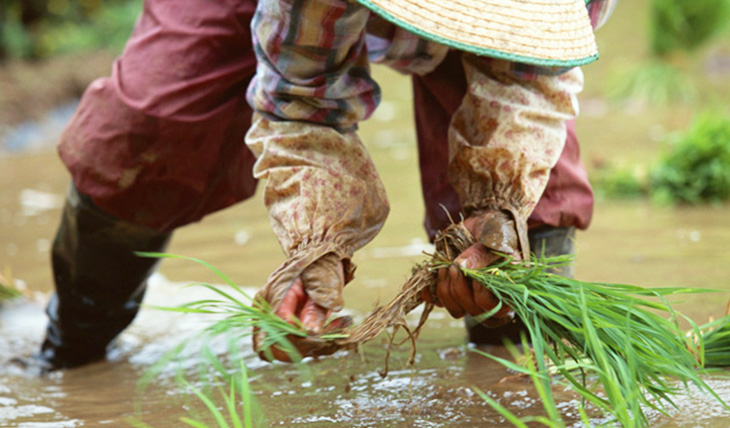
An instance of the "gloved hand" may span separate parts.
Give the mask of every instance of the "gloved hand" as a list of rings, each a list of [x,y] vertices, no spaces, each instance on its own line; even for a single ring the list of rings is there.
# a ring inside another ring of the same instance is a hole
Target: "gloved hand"
[[[480,284],[475,284],[463,275],[457,265],[471,269],[484,268],[502,259],[496,252],[511,256],[517,259],[521,258],[519,234],[515,223],[508,214],[497,210],[476,211],[462,223],[478,241],[458,255],[454,260],[455,265],[440,269],[437,274],[437,280],[434,297],[432,290],[424,290],[421,297],[426,301],[445,308],[455,318],[460,318],[466,315],[478,316],[496,308],[499,302],[493,294]],[[515,313],[505,304],[499,311],[481,323],[491,327],[499,327],[511,321]]]
[[[266,300],[276,315],[293,324],[297,318],[312,337],[303,338],[294,336],[287,337],[302,357],[328,355],[336,351],[337,347],[333,344],[316,338],[316,336],[342,329],[351,324],[350,317],[341,317],[326,323],[332,313],[340,311],[344,305],[342,291],[346,283],[351,280],[354,269],[348,261],[344,261],[334,253],[328,253],[307,265],[306,260],[295,259],[284,265],[273,273],[267,284],[257,297]],[[254,331],[254,347],[262,359],[268,360],[273,359],[290,362],[292,356],[278,346],[273,346],[268,350],[261,349],[262,335],[261,331]]]

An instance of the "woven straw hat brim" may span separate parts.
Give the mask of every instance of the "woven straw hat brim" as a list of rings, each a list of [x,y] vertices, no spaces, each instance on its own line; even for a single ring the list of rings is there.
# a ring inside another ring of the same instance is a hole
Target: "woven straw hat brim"
[[[357,0],[362,4],[389,21],[422,37],[467,52],[519,62],[545,66],[568,67],[586,64],[598,58],[597,48],[584,0]]]

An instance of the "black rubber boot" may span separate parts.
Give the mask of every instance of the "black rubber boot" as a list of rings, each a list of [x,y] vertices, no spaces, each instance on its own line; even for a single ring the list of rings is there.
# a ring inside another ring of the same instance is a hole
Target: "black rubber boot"
[[[575,254],[574,242],[575,227],[566,227],[560,228],[547,226],[543,226],[529,231],[529,240],[531,251],[536,254],[548,256]],[[507,339],[514,343],[521,343],[520,333],[524,332],[527,336],[527,330],[522,320],[517,318],[512,322],[504,326],[496,328],[489,328],[477,322],[468,315],[465,320],[468,333],[469,342],[479,345],[501,345]],[[574,275],[574,268],[572,264],[553,272],[571,279]]]
[[[161,233],[116,219],[97,208],[90,200],[72,188],[68,196],[52,251],[52,262],[56,291],[47,308],[49,320],[45,339],[38,357],[54,370],[79,366],[105,358],[108,345],[136,316],[146,288],[146,280],[158,263],[158,259],[142,258],[135,255],[133,251],[164,251],[171,237],[171,233]]]

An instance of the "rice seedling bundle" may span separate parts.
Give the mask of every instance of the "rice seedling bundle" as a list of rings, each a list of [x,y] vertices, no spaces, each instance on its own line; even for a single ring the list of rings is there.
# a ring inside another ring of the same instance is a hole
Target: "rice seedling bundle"
[[[713,330],[693,328],[693,334],[686,335],[677,323],[681,315],[673,311],[665,297],[676,294],[702,292],[706,290],[685,288],[645,288],[628,285],[584,282],[559,276],[548,271],[570,263],[570,257],[560,256],[524,261],[505,260],[498,264],[482,269],[461,269],[465,275],[486,287],[505,305],[510,306],[526,325],[544,397],[546,408],[554,408],[548,364],[587,401],[625,427],[646,427],[648,422],[643,409],[652,408],[663,412],[674,405],[671,396],[690,383],[723,402],[700,377],[704,361],[720,363],[726,340],[730,333],[730,320]],[[412,343],[411,364],[415,355],[415,340],[434,306],[421,300],[421,290],[435,288],[436,270],[451,264],[454,257],[475,241],[462,225],[452,225],[437,239],[436,254],[428,261],[414,268],[412,275],[392,301],[375,309],[359,325],[318,337],[308,337],[310,341],[339,349],[353,349],[387,331],[392,341],[397,331],[403,329]],[[233,328],[243,335],[251,334],[253,326],[266,334],[263,350],[275,345],[296,356],[296,350],[287,339],[291,336],[307,337],[307,333],[301,325],[294,325],[277,318],[266,305],[240,302],[240,298],[251,299],[227,277],[205,262],[191,259],[208,266],[236,290],[234,295],[205,284],[225,301],[209,300],[195,302],[173,310],[188,312],[228,314],[209,329],[213,334],[229,333]],[[410,328],[405,321],[406,314],[421,304],[426,305],[416,328]],[[707,348],[718,352],[705,354]]]
[[[712,321],[697,328],[696,330],[688,332],[688,335],[695,344],[695,352],[703,357],[702,363],[704,367],[730,367],[730,302],[727,308],[726,315],[718,320]],[[699,331],[699,337],[696,335]]]

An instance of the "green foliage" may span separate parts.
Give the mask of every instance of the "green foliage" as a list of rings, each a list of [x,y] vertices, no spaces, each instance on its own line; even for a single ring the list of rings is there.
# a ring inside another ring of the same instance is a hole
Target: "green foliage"
[[[247,370],[243,360],[239,360],[238,368],[232,374],[225,370],[218,359],[208,352],[205,356],[211,362],[206,368],[212,367],[217,370],[204,380],[202,387],[196,386],[180,374],[177,379],[182,388],[196,397],[203,406],[202,412],[189,408],[189,416],[180,417],[179,421],[188,426],[199,428],[245,428],[266,427],[263,411],[255,399],[250,383]],[[128,421],[135,428],[154,428],[138,418],[133,418]],[[224,403],[223,411],[220,410],[219,402]],[[216,423],[212,426],[207,423],[210,419]]]
[[[66,53],[99,49],[121,50],[132,29],[137,16],[142,9],[142,0],[32,0],[7,0],[6,4],[0,5],[0,60],[3,55],[16,58],[41,58]]]
[[[10,300],[21,296],[21,294],[14,286],[10,275],[8,273],[7,278],[0,273],[0,301],[6,300]]]
[[[206,267],[218,276],[231,290],[207,284],[190,284],[206,288],[219,297],[191,302],[180,306],[172,307],[154,307],[157,309],[174,312],[211,315],[216,321],[204,331],[204,335],[209,338],[220,336],[232,338],[239,344],[242,339],[252,336],[254,327],[265,335],[260,345],[261,351],[271,359],[271,347],[276,347],[286,352],[293,361],[301,361],[301,356],[289,340],[287,336],[306,337],[308,333],[301,323],[295,325],[280,318],[266,302],[259,300],[254,303],[254,299],[250,296],[231,279],[217,268],[202,260],[195,258],[162,253],[154,253],[140,252],[136,254],[142,257],[183,259],[192,261]]]
[[[210,427],[203,420],[213,418],[217,422],[214,426],[220,428],[249,428],[265,426],[261,409],[256,404],[251,389],[247,373],[247,369],[241,359],[239,369],[233,376],[224,372],[220,373],[224,378],[223,384],[216,387],[218,398],[225,403],[224,412],[220,411],[217,404],[215,395],[206,388],[199,388],[193,385],[183,378],[179,380],[189,390],[204,404],[208,418],[201,416],[180,418],[180,421],[195,428],[206,428]],[[218,378],[214,378],[213,383],[220,383]],[[239,400],[241,404],[239,409]]]
[[[245,364],[240,352],[240,343],[251,336],[255,327],[266,334],[262,344],[262,353],[270,355],[272,345],[288,353],[292,361],[301,361],[301,357],[287,337],[292,336],[305,337],[307,333],[303,326],[289,323],[277,316],[265,302],[257,302],[220,270],[205,261],[195,258],[162,253],[137,252],[139,257],[182,259],[193,261],[207,268],[219,277],[228,287],[223,287],[206,284],[190,284],[208,289],[216,296],[173,307],[153,307],[162,310],[190,314],[210,315],[215,320],[199,337],[184,340],[146,372],[139,384],[139,392],[143,393],[160,373],[176,360],[183,351],[197,343],[200,360],[200,387],[190,381],[185,373],[178,373],[177,380],[179,385],[197,397],[204,407],[204,413],[191,413],[189,417],[181,417],[180,421],[187,426],[198,428],[211,427],[205,422],[212,419],[216,428],[249,428],[265,426],[263,412],[254,400]],[[227,339],[229,361],[235,361],[236,368],[230,369],[209,347],[209,342],[220,337]],[[153,428],[138,417],[128,422],[138,428]],[[219,409],[219,402],[224,402],[224,412]]]
[[[29,35],[18,21],[11,21],[0,27],[0,50],[6,55],[10,57],[31,57],[33,50],[33,43]]]
[[[682,69],[669,62],[655,58],[648,60],[635,65],[611,78],[610,87],[610,96],[617,99],[625,99],[630,98],[660,105],[677,101],[682,102],[697,99],[697,89],[687,73]]]
[[[675,138],[669,150],[652,170],[650,176],[652,197],[659,202],[684,203],[717,203],[730,199],[730,116],[715,114],[706,114],[699,117],[686,133]]]
[[[724,317],[699,327],[702,339],[698,344],[703,346],[704,363],[705,367],[730,367],[730,314]]]
[[[88,51],[98,49],[110,49],[120,52],[130,34],[140,10],[141,3],[137,1],[127,1],[106,6],[95,13],[89,21],[81,24],[70,21],[54,22],[48,22],[42,26],[36,47],[36,51],[39,56],[44,57],[81,51]]]
[[[724,31],[730,21],[730,0],[652,0],[650,12],[650,46],[652,54],[658,56],[664,56],[677,51],[695,51],[701,47],[708,41]]]
[[[570,257],[560,256],[517,262],[509,259],[498,265],[478,270],[462,269],[465,275],[481,283],[503,303],[511,307],[527,326],[544,394],[551,394],[547,361],[551,361],[558,373],[589,403],[625,427],[646,427],[648,422],[643,409],[651,408],[664,412],[667,405],[674,406],[672,396],[681,388],[675,381],[694,385],[724,403],[700,377],[702,355],[695,354],[689,338],[680,330],[676,314],[666,301],[666,297],[674,294],[703,292],[707,290],[678,288],[657,288],[649,289],[628,285],[581,282],[546,272],[570,262]],[[550,395],[545,409],[555,408]],[[700,339],[699,349],[703,349],[702,335],[694,334]],[[645,297],[655,297],[658,301],[650,301]],[[577,365],[580,375],[574,373]],[[592,381],[586,381],[588,375]]]
[[[497,362],[511,370],[529,377],[538,394],[541,403],[547,415],[543,416],[519,417],[510,411],[488,395],[476,388],[474,389],[478,396],[501,415],[516,428],[528,428],[528,423],[537,423],[549,428],[565,428],[566,424],[551,394],[551,386],[555,381],[547,373],[539,371],[529,344],[523,334],[522,339],[522,354],[513,343],[505,343],[515,361],[520,361],[519,364],[492,355],[475,348],[472,351]],[[584,403],[579,403],[578,411],[585,427],[591,426],[590,420],[584,408]],[[574,368],[578,370],[582,369],[581,363],[576,363]],[[565,369],[571,369],[567,364]]]
[[[642,197],[648,193],[646,181],[646,173],[641,168],[631,167],[606,166],[597,170],[595,174],[591,177],[591,183],[596,193],[600,196],[615,198],[619,197],[626,198]]]
[[[710,42],[726,32],[730,21],[730,0],[652,0],[649,9],[649,58],[632,65],[627,71],[620,72],[609,82],[610,94],[617,99],[633,98],[653,104],[660,105],[670,102],[694,101],[697,97],[698,91],[691,77],[695,55]]]

